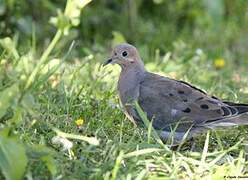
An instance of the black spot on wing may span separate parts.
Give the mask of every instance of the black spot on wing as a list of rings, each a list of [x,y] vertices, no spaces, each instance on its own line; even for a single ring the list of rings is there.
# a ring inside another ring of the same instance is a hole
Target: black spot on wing
[[[178,90],[178,94],[184,94],[184,91],[182,90]]]
[[[187,109],[183,110],[183,112],[188,113],[192,112],[191,111],[191,109],[189,108],[185,108]]]
[[[209,109],[209,106],[206,104],[202,104],[200,107],[203,109]]]
[[[204,97],[200,97],[195,100],[195,101],[199,101],[204,99]]]

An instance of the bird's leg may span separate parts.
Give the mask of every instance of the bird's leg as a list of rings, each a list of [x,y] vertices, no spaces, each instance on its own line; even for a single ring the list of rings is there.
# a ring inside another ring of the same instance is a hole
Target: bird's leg
[[[191,145],[190,151],[195,151],[196,148],[196,144],[194,138],[193,137],[189,139],[190,147]]]
[[[173,144],[169,146],[172,151],[177,151],[179,146],[179,144]]]

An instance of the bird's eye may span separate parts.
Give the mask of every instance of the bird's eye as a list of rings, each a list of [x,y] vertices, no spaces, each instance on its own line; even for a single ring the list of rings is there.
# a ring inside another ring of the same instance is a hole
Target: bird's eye
[[[125,51],[123,53],[122,51],[122,56],[125,57],[129,54]]]
[[[117,56],[117,53],[115,51],[114,55]]]

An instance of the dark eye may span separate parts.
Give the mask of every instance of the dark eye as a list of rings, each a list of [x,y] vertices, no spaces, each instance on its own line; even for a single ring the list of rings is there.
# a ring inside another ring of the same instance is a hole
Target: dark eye
[[[129,54],[125,51],[123,53],[122,51],[122,56],[125,57]]]

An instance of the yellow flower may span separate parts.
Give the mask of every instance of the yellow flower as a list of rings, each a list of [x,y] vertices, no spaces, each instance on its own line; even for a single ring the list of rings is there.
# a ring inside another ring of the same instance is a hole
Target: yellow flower
[[[80,119],[75,120],[75,124],[78,126],[82,126],[84,124],[84,120],[82,118],[78,118]]]
[[[225,60],[222,58],[218,58],[214,60],[214,64],[215,68],[218,68],[219,69],[224,67],[225,65]]]

